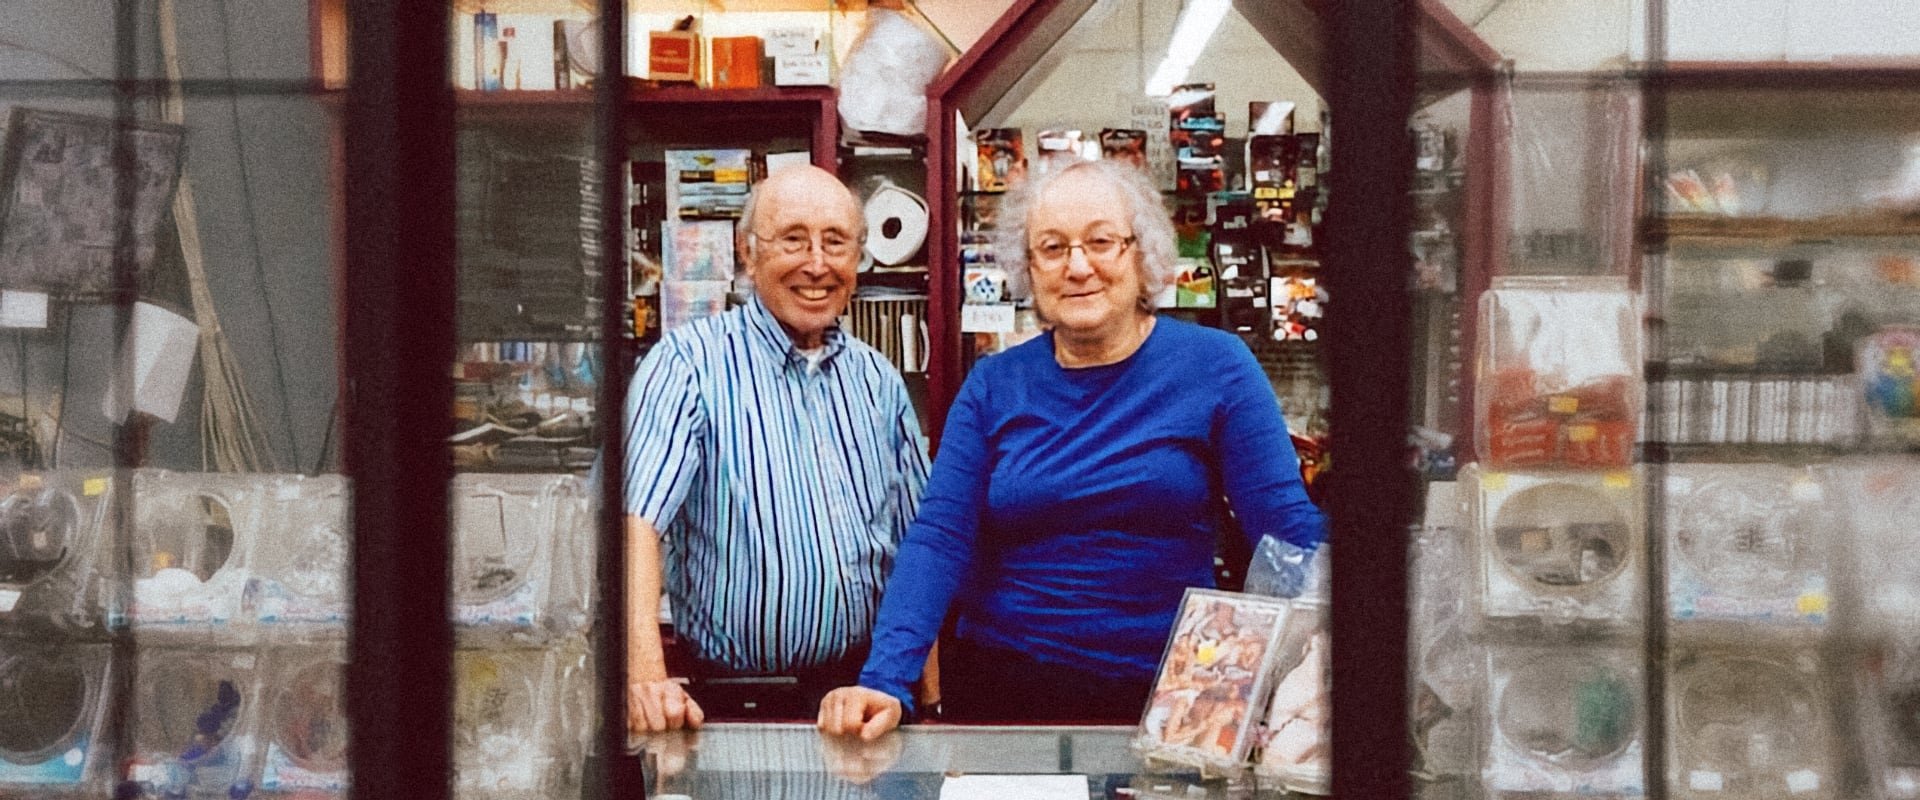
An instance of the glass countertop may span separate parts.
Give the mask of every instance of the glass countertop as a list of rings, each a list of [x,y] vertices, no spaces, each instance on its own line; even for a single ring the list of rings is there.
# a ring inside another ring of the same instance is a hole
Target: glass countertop
[[[632,749],[643,757],[650,800],[725,800],[736,797],[757,800],[939,800],[948,777],[1000,775],[1086,775],[1089,800],[1124,798],[1202,800],[1291,797],[1283,792],[1259,789],[1252,774],[1210,779],[1183,767],[1166,768],[1145,762],[1129,748],[1134,726],[986,726],[939,724],[905,726],[873,742],[823,735],[808,723],[710,723],[697,730],[631,738]]]

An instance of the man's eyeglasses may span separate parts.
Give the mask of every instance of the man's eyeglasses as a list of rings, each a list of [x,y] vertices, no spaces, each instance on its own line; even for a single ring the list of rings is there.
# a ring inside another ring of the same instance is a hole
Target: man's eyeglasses
[[[817,246],[823,256],[831,258],[840,258],[856,253],[862,243],[861,239],[833,231],[824,232],[816,239],[808,233],[798,230],[792,230],[773,237],[763,236],[757,233],[750,234],[755,238],[773,245],[781,254],[794,255],[804,253]]]
[[[1058,268],[1068,263],[1073,250],[1080,249],[1088,261],[1096,263],[1109,263],[1118,258],[1138,239],[1134,236],[1121,237],[1110,234],[1096,234],[1076,244],[1064,239],[1051,237],[1041,239],[1029,249],[1036,265],[1048,268]]]

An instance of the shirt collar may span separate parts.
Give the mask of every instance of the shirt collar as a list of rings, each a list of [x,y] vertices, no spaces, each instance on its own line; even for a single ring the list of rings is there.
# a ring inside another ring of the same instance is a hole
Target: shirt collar
[[[750,295],[742,308],[747,327],[757,339],[781,357],[776,367],[806,369],[806,360],[789,335],[757,295]],[[846,348],[845,334],[837,324],[825,330],[824,339],[825,352],[821,360],[821,369],[826,369],[837,355]]]

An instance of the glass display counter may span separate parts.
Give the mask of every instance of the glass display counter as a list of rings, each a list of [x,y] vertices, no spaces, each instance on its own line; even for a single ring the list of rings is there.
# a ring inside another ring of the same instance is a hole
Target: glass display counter
[[[905,726],[873,742],[823,735],[810,724],[710,723],[698,730],[630,738],[630,749],[643,758],[649,797],[658,800],[710,800],[714,798],[854,798],[880,800],[951,800],[958,797],[1113,798],[1154,798],[1271,800],[1298,797],[1251,774],[1209,778],[1189,769],[1145,762],[1129,748],[1134,726],[984,726],[941,724]]]

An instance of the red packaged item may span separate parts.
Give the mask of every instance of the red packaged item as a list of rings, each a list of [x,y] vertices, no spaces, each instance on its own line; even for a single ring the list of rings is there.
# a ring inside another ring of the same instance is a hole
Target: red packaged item
[[[1635,296],[1622,278],[1501,278],[1481,297],[1477,359],[1476,448],[1480,459],[1492,468],[1612,469],[1631,465],[1640,410],[1641,316]]]

